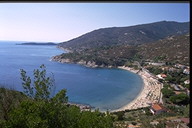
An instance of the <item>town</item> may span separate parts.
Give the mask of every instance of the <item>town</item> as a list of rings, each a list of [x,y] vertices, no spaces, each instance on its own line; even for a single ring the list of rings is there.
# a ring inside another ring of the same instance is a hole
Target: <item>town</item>
[[[190,68],[188,65],[184,65],[177,63],[176,64],[160,62],[154,62],[151,60],[147,60],[140,63],[136,61],[126,66],[128,66],[134,69],[139,71],[143,71],[148,73],[161,84],[157,84],[159,85],[163,84],[163,86],[160,91],[160,92],[162,96],[162,100],[161,102],[161,97],[157,97],[160,98],[155,102],[151,104],[150,104],[146,107],[136,108],[123,111],[115,112],[114,113],[117,117],[118,121],[115,122],[115,126],[120,128],[124,127],[128,128],[139,127],[145,127],[152,128],[156,127],[163,128],[172,128],[176,127],[181,128],[189,128],[189,123],[190,125],[189,118],[189,103],[190,89],[189,91],[190,85]]]

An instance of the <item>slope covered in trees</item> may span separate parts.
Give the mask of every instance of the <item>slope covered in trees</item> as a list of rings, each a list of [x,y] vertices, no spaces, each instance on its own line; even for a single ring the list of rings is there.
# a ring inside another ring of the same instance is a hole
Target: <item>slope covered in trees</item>
[[[190,35],[188,34],[184,34],[186,35],[175,36],[171,36],[166,38],[162,40],[157,41],[149,44],[145,44],[138,46],[138,54],[143,56],[143,58],[148,59],[158,60],[159,57],[159,60],[173,62],[178,62],[180,63],[189,65],[190,43]]]
[[[103,28],[87,33],[81,36],[76,38],[59,44],[59,47],[62,47],[71,50],[82,50],[86,49],[99,47],[104,46],[125,45],[123,44],[130,45],[136,45],[146,43],[148,43],[162,39],[172,35],[176,35],[185,34],[189,32],[189,22],[182,23],[167,21],[160,21],[162,22],[158,22],[152,23],[139,25],[126,27],[121,27]]]
[[[189,49],[190,43],[189,38],[189,34],[184,34],[186,35],[172,36],[168,37],[164,39],[147,44],[137,45],[139,46],[128,45],[108,46],[104,46],[90,49],[86,49],[82,51],[75,51],[71,53],[66,53],[53,57],[53,60],[61,62],[76,63],[87,65],[89,63],[94,65],[103,66],[118,66],[125,65],[130,61],[138,60],[140,61],[149,59],[155,61],[175,62],[175,63],[179,62],[179,63],[188,65],[189,63]]]

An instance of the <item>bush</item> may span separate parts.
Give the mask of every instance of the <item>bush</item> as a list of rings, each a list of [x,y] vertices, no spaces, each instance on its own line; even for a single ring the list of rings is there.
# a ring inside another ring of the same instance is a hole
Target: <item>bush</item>
[[[124,119],[124,112],[123,111],[119,111],[121,112],[117,112],[113,114],[117,115],[119,121],[125,120]]]
[[[40,127],[52,128],[56,128],[54,127],[61,128],[89,128],[93,126],[95,127],[102,128],[108,128],[112,127],[112,121],[109,115],[101,114],[101,113],[97,111],[93,112],[89,111],[85,111],[81,112],[81,111],[78,107],[74,106],[67,107],[67,106],[60,103],[55,104],[54,102],[40,101],[29,100],[21,103],[19,107],[10,112],[10,119],[6,122],[6,126],[9,127],[15,127],[36,128]]]
[[[171,102],[172,102],[179,105],[185,105],[189,104],[189,99],[188,95],[184,94],[185,93],[180,93],[180,94],[172,96],[169,98]]]
[[[161,91],[163,95],[163,97],[168,98],[171,96],[173,96],[175,93],[171,90],[167,88],[163,88],[162,90],[161,88]]]
[[[133,126],[134,125],[138,124],[136,122],[132,122]]]

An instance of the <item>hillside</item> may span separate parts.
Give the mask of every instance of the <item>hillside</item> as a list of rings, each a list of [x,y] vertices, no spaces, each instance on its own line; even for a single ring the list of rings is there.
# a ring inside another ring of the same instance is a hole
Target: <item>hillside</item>
[[[166,37],[173,35],[177,35],[184,34],[189,32],[189,22],[181,23],[169,21],[160,21],[162,22],[158,22],[152,23],[139,25],[126,27],[120,27],[104,28],[92,31],[74,39],[59,44],[58,46],[61,47],[71,50],[80,50],[104,46],[125,45],[136,45],[140,44],[153,42]]]
[[[143,56],[143,58],[148,59],[158,59],[158,57],[162,59],[163,60],[171,62],[171,61],[175,62],[177,61],[183,64],[185,64],[189,65],[190,43],[190,38],[189,34],[185,34],[187,35],[176,36],[172,36],[168,37],[165,39],[157,41],[153,43],[147,44],[145,44],[138,46],[138,54]]]
[[[174,62],[178,61],[179,63],[188,64],[189,64],[189,44],[190,46],[189,38],[189,34],[184,34],[186,35],[172,36],[168,37],[162,40],[156,41],[151,43],[139,45],[138,46],[130,45],[124,45],[126,44],[116,46],[100,47],[90,49],[86,49],[82,51],[75,51],[71,53],[66,53],[53,57],[53,60],[58,61],[64,63],[76,63],[86,65],[92,67],[101,66],[99,67],[112,66],[118,66],[123,65],[132,60],[143,60],[150,59],[156,61],[165,61],[170,62],[170,61]]]

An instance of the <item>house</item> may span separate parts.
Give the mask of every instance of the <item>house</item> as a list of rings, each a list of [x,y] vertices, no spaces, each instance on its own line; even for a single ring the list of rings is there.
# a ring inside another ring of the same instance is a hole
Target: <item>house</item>
[[[159,122],[157,121],[153,121],[149,123],[154,126],[159,124]]]
[[[150,62],[147,64],[157,66],[162,66],[166,64],[164,63],[152,63]]]
[[[174,88],[175,91],[180,91],[180,89],[178,85],[174,84],[170,84],[171,87]]]
[[[187,125],[189,125],[190,121],[190,119],[188,118],[180,118],[181,122],[182,122]]]
[[[178,91],[174,91],[176,95],[183,93],[184,92]]]
[[[161,74],[155,75],[158,77],[156,78],[163,79],[161,76]]]
[[[190,95],[190,90],[186,89],[186,93],[189,97]]]
[[[189,69],[185,69],[184,68],[183,73],[189,75],[190,73]]]
[[[155,75],[160,79],[163,79],[167,77],[167,75],[163,74],[157,74],[159,75]]]
[[[161,74],[161,75],[162,78],[166,78],[168,76],[165,74]]]
[[[166,112],[166,110],[161,104],[155,103],[154,105],[153,103],[150,109],[151,113],[154,114],[159,114],[165,112]]]
[[[168,71],[169,69],[169,67],[162,67],[161,69],[164,71]]]
[[[172,67],[168,69],[168,71],[173,72],[175,72],[179,70],[177,69]]]
[[[176,84],[174,87],[174,90],[179,91],[180,91],[180,89]]]
[[[190,84],[190,80],[185,80],[184,83],[186,84]]]
[[[179,85],[177,85],[180,89],[181,90],[186,90],[183,86]]]
[[[186,66],[185,65],[177,64],[174,66],[177,68],[184,69]]]

